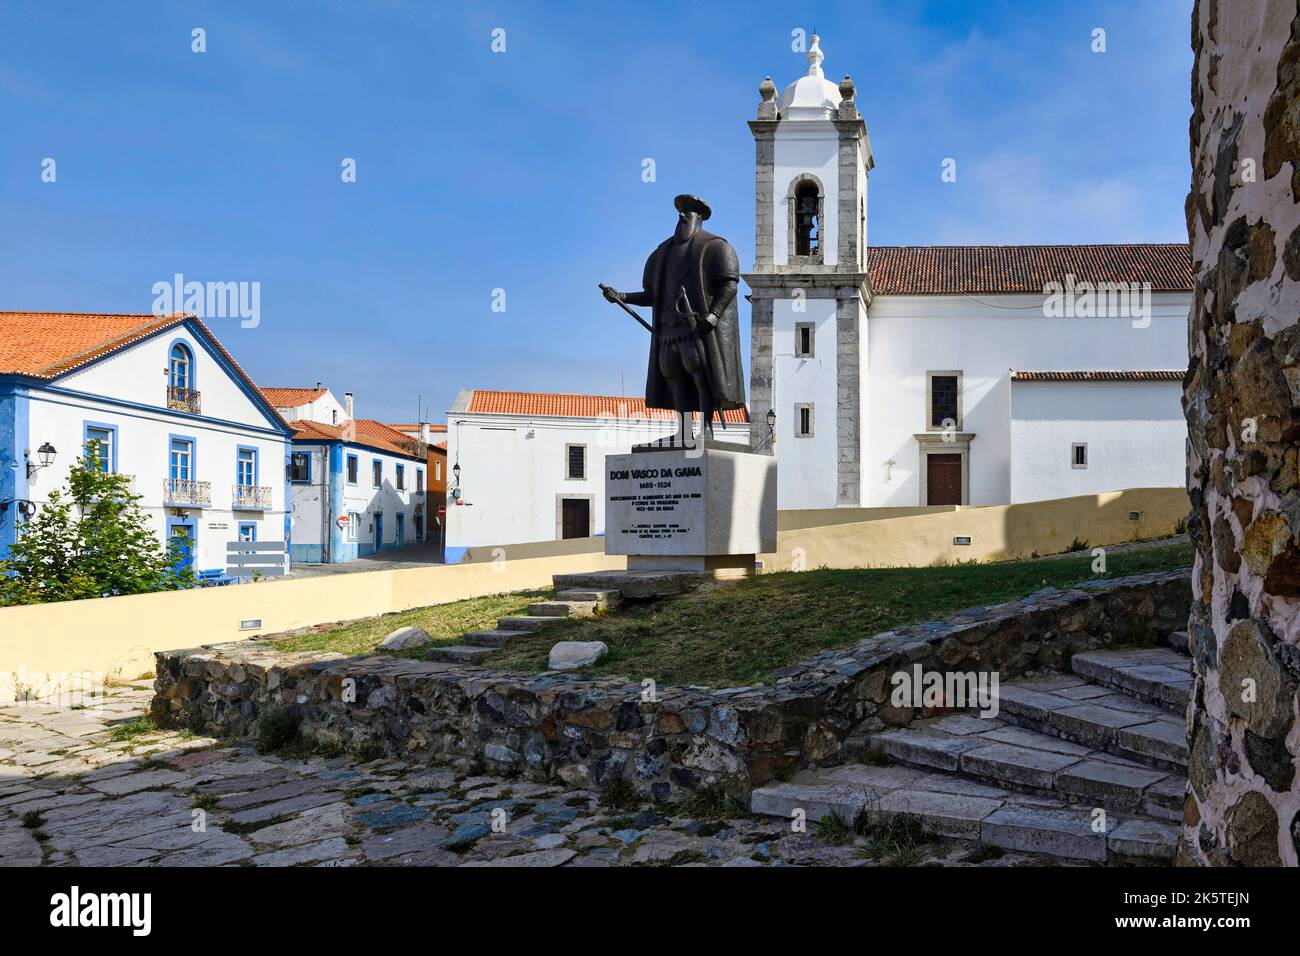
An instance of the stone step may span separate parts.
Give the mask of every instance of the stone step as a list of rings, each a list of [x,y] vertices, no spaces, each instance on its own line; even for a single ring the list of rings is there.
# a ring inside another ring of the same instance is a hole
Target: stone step
[[[554,575],[552,580],[555,590],[585,589],[618,591],[623,599],[640,600],[671,596],[692,591],[714,580],[714,576],[707,572],[685,571],[604,571]]]
[[[1077,674],[1136,699],[1159,705],[1170,711],[1185,713],[1188,704],[1192,680],[1190,658],[1170,648],[1156,647],[1084,652],[1073,656],[1071,663],[1072,670]]]
[[[985,785],[1048,796],[1116,811],[1129,811],[1169,819],[1182,813],[1186,774],[1157,769],[1073,742],[995,720],[982,721],[989,728],[978,732],[969,727],[970,717],[949,717],[917,722],[910,726],[870,735],[869,743],[896,761],[918,768],[946,771]]]
[[[1188,749],[1184,722],[1162,707],[1146,703],[1104,687],[1064,675],[1045,679],[1029,679],[1001,686],[998,697],[1000,719],[1018,726],[1141,762],[1159,769],[1184,771],[1188,763]]]
[[[497,630],[528,631],[534,631],[547,626],[561,619],[557,617],[527,616],[508,616],[497,619]]]
[[[1043,854],[1054,858],[1116,864],[1167,863],[1174,859],[1179,831],[1178,825],[1138,814],[1110,814],[1101,822],[1090,806],[1025,796],[940,773],[910,767],[851,765],[826,770],[806,771],[786,782],[772,783],[752,791],[750,812],[789,820],[800,809],[810,822],[834,815],[846,822],[884,823],[904,813],[918,818],[926,831],[937,836],[970,841],[1004,849]]]
[[[486,631],[467,632],[462,638],[465,645],[484,648],[502,648],[524,635],[526,632],[515,630],[490,630]]]
[[[492,652],[495,648],[480,646],[452,645],[429,648],[427,655],[427,660],[451,663],[470,663]]]
[[[596,602],[551,600],[546,600],[528,605],[528,615],[538,617],[562,618],[567,617],[593,617],[597,607]]]
[[[562,601],[593,602],[600,608],[612,608],[618,606],[623,598],[618,590],[606,589],[589,589],[576,589],[558,590],[555,594],[555,600]]]

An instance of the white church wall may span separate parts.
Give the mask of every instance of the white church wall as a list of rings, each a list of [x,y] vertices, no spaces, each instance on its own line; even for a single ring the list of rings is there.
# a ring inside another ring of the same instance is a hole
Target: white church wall
[[[1131,488],[1178,487],[1184,484],[1185,419],[1181,408],[1182,382],[1011,382],[1011,442],[1014,449],[1011,472],[1011,501],[1027,502]],[[1074,467],[1072,450],[1075,443],[1086,443],[1086,467]]]
[[[836,350],[837,331],[835,299],[808,298],[799,300],[805,311],[795,311],[795,302],[786,298],[773,301],[773,349],[774,382],[773,407],[777,414],[776,427],[778,467],[778,506],[781,510],[837,507]],[[815,324],[814,357],[806,358],[795,356],[795,325],[806,322]],[[813,436],[796,438],[797,407],[805,403],[813,404]],[[762,419],[767,409],[751,409],[751,416]]]
[[[1003,504],[1022,499],[1012,498],[1011,462],[1047,454],[1043,448],[1012,446],[1010,370],[1177,369],[1187,366],[1185,324],[1191,296],[1171,293],[1155,295],[1150,323],[1135,329],[1132,318],[1045,318],[1040,295],[877,297],[870,306],[867,332],[870,343],[867,383],[870,407],[865,430],[864,468],[868,506],[916,506],[920,501],[920,457],[915,433],[926,431],[926,371],[962,370],[963,432],[971,433],[969,504]],[[1105,476],[1104,491],[1127,487],[1120,472]],[[834,470],[834,456],[827,456],[821,467]],[[1157,453],[1134,448],[1146,458]],[[1173,458],[1181,461],[1181,445]]]
[[[672,435],[677,429],[675,420],[521,416],[448,411],[448,467],[461,464],[461,505],[450,494],[455,482],[449,476],[446,525],[446,561],[455,564],[468,548],[560,539],[557,497],[588,497],[593,535],[604,534],[605,479],[604,459],[607,455],[628,453],[633,445]],[[586,477],[577,480],[566,477],[567,447],[572,444],[586,446]],[[715,423],[714,438],[748,447],[750,426],[730,422],[725,429]]]
[[[788,197],[792,183],[802,174],[810,173],[818,178],[824,190],[822,233],[823,263],[829,265],[837,264],[838,210],[838,135],[833,123],[826,121],[806,121],[783,123],[778,129],[774,142],[773,208],[773,262],[778,265],[788,265],[790,251],[788,239],[789,228]]]

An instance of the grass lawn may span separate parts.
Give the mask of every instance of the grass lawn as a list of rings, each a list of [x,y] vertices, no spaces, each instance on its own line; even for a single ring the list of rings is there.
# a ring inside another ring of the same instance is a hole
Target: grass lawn
[[[940,618],[967,607],[1000,603],[1048,587],[1063,588],[1094,577],[1090,552],[1081,556],[945,567],[826,570],[766,574],[708,592],[622,608],[593,621],[566,621],[519,640],[484,660],[486,666],[529,671],[545,670],[550,646],[558,640],[605,641],[610,652],[586,672],[622,675],[637,680],[652,677],[662,683],[693,683],[714,686],[738,686],[767,680],[772,671],[830,649],[836,649],[897,626]],[[1190,544],[1179,543],[1107,555],[1107,578],[1189,567],[1193,561]]]
[[[417,626],[424,630],[436,641],[458,643],[466,631],[495,629],[497,617],[525,614],[527,605],[550,595],[546,592],[530,591],[488,596],[379,616],[339,625],[334,625],[276,640],[273,644],[278,651],[332,651],[348,655],[372,654],[381,640],[395,629],[405,626]],[[413,650],[401,656],[423,657],[422,651]]]
[[[827,650],[845,647],[867,636],[902,625],[944,617],[964,608],[1004,602],[1050,586],[1061,588],[1094,578],[1091,552],[1033,560],[940,567],[810,571],[766,574],[703,593],[626,606],[600,618],[559,622],[484,658],[486,666],[533,672],[545,670],[550,647],[558,640],[604,641],[611,651],[588,672],[673,683],[736,686],[768,680],[772,671]],[[497,617],[525,613],[528,604],[548,595],[534,590],[476,598],[323,628],[277,640],[274,646],[285,651],[329,650],[349,655],[371,654],[386,634],[403,625],[420,626],[437,641],[457,643],[465,631],[494,629]],[[1182,542],[1107,555],[1107,578],[1191,567],[1191,545]],[[402,656],[423,657],[417,648]]]

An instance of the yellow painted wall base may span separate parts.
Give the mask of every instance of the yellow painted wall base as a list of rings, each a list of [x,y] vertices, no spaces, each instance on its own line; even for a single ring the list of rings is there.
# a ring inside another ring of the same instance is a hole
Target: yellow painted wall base
[[[552,575],[626,568],[625,557],[604,555],[602,538],[485,548],[469,562],[448,566],[339,574],[242,585],[0,609],[0,701],[16,682],[42,693],[42,686],[68,685],[67,674],[83,673],[127,680],[153,670],[154,651],[228,641],[497,593],[549,587]],[[1189,509],[1183,489],[1133,489],[1127,491],[1008,506],[963,507],[934,510],[853,509],[851,522],[834,512],[825,513],[825,524],[809,525],[824,513],[790,512],[782,517],[777,553],[761,556],[764,572],[799,569],[928,565],[963,560],[996,560],[1065,551],[1077,536],[1093,547],[1170,534]],[[970,536],[970,545],[953,544],[957,535]],[[260,624],[241,630],[241,621],[260,620]]]

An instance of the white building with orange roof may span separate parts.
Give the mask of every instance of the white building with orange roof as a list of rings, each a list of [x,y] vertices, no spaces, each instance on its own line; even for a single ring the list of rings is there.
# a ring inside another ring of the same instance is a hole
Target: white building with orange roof
[[[200,319],[185,315],[0,312],[0,558],[16,539],[22,522],[49,501],[50,492],[64,487],[71,467],[92,441],[97,442],[99,467],[132,477],[132,486],[160,539],[178,539],[195,571],[214,578],[225,575],[228,543],[239,541],[284,541],[288,530],[284,470],[292,430]]]
[[[352,392],[345,392],[343,401],[339,402],[332,392],[318,381],[314,387],[261,387],[261,391],[287,422],[302,420],[340,426],[354,417],[354,401]]]
[[[447,458],[451,471],[447,490],[446,561],[456,563],[469,548],[602,535],[605,527],[603,465],[605,455],[629,453],[633,445],[647,443],[676,433],[676,414],[670,410],[647,408],[643,398],[634,397],[464,389],[447,413]],[[749,417],[745,408],[725,412],[725,428],[715,423],[713,438],[747,447],[750,441]]]
[[[289,423],[294,430],[288,477],[292,504],[292,553],[294,562],[339,564],[386,550],[426,541],[430,509],[426,489],[427,456],[424,444],[383,423],[368,419],[352,419],[340,425],[304,420]]]

